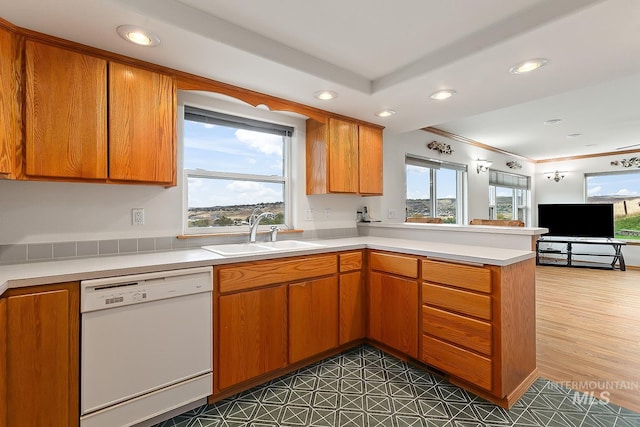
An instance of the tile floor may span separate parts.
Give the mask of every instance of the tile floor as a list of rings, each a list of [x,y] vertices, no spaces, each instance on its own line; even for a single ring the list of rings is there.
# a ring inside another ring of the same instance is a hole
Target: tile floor
[[[209,406],[200,407],[159,424],[155,427],[219,427],[313,426],[348,426],[353,427],[370,426],[433,426],[462,427],[501,426],[640,427],[640,415],[611,404],[607,404],[540,378],[515,405],[507,411],[457,387],[437,376],[411,366],[366,344]]]

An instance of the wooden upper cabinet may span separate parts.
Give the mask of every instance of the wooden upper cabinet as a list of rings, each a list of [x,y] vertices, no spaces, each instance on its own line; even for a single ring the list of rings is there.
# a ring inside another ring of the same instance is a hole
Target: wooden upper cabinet
[[[329,191],[333,193],[358,193],[358,127],[353,123],[341,120],[329,118],[329,156],[327,164],[329,179]]]
[[[25,46],[25,171],[27,176],[64,178],[107,179],[107,91],[107,61],[103,59],[27,39]]]
[[[359,193],[366,195],[383,195],[383,149],[382,144],[383,140],[382,133],[382,129],[368,126],[359,125],[359,137],[358,141],[359,151]]]
[[[175,184],[175,139],[174,135],[175,109],[175,85],[172,77],[151,71],[110,61],[109,66],[109,179],[170,184]]]
[[[16,60],[17,52],[15,35],[10,31],[0,27],[0,121],[3,125],[0,128],[0,177],[6,177],[13,178],[15,175],[15,155],[19,134],[18,111],[19,113],[18,85],[19,79],[16,67]]]
[[[382,194],[382,130],[376,127],[360,125],[354,122],[333,118],[328,118],[324,121],[319,121],[312,119],[307,120],[306,139],[306,166],[307,194],[317,194],[340,193],[369,195]]]

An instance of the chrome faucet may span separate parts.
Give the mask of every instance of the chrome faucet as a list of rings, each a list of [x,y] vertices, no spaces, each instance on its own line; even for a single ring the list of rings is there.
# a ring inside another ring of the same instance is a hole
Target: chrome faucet
[[[277,240],[277,235],[279,230],[280,230],[278,226],[276,225],[272,225],[270,228],[271,242],[276,242]]]
[[[256,243],[256,234],[258,226],[260,222],[264,218],[274,219],[274,214],[270,212],[261,212],[260,208],[255,208],[249,218],[250,233],[249,240],[250,243]]]

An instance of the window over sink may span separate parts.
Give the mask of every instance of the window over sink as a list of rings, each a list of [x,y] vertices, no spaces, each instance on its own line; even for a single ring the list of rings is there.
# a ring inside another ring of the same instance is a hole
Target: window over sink
[[[264,219],[260,226],[278,225],[286,226],[289,220],[288,208],[289,196],[289,156],[293,127],[230,115],[185,105],[183,136],[184,142],[183,155],[186,201],[185,234],[201,234],[236,231],[248,231],[248,218],[256,206],[260,206],[262,210],[274,213],[274,220]]]

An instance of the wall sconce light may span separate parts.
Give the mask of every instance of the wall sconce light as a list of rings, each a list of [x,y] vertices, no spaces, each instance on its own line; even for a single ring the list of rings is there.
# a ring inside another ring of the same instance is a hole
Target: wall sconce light
[[[477,162],[477,173],[483,172],[487,172],[491,166],[493,161],[487,160],[478,159]]]
[[[548,179],[553,181],[558,182],[564,178],[565,177],[564,172],[560,172],[556,170],[555,172],[551,173],[546,173]]]
[[[513,160],[513,161],[506,162],[506,166],[510,168],[510,169],[514,169],[518,170],[522,169],[522,164],[521,164],[517,161]]]

